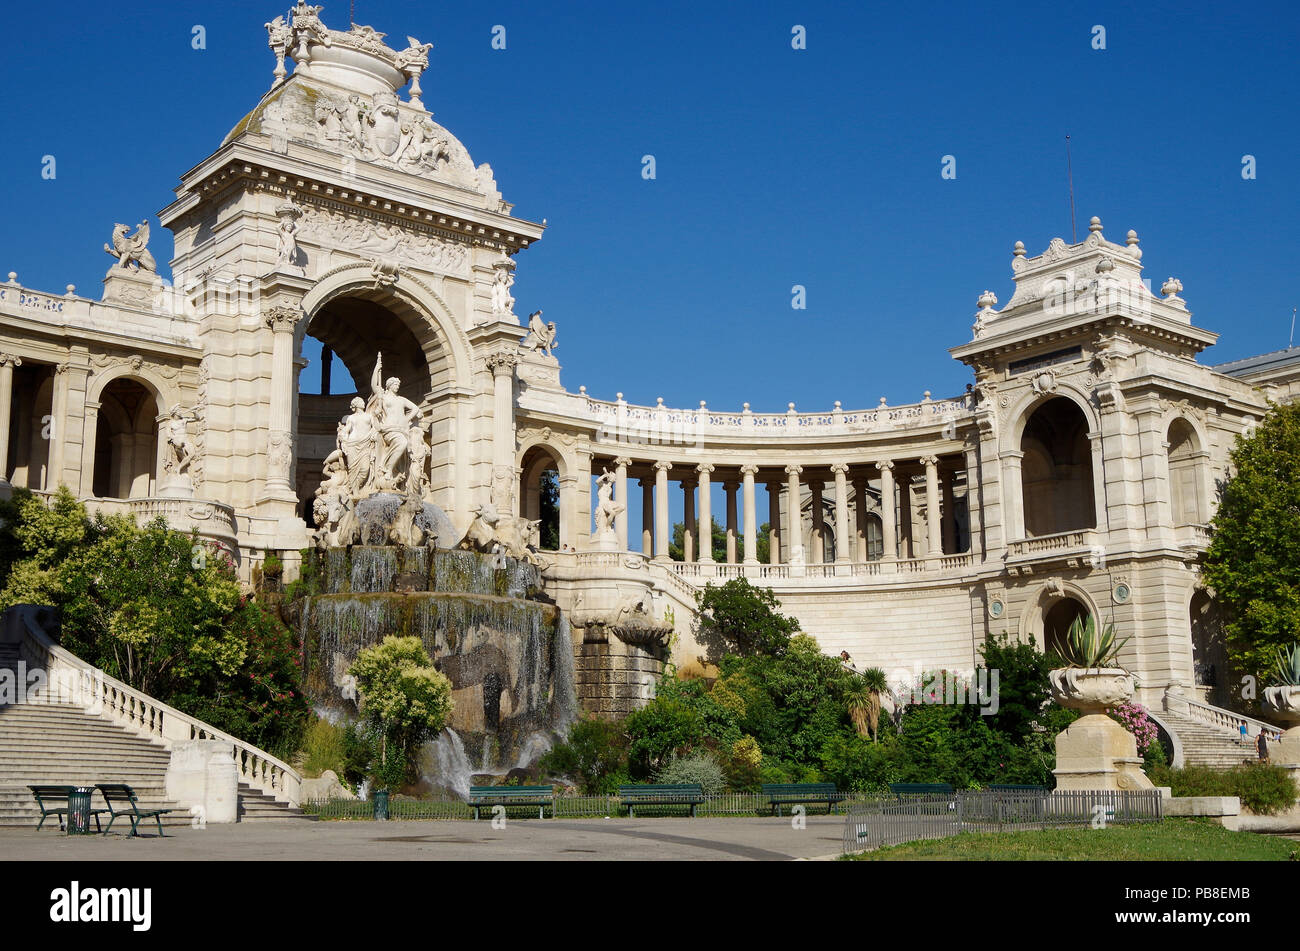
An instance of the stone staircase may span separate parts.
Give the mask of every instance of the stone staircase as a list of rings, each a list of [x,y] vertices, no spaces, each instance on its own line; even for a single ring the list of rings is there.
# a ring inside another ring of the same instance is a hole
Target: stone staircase
[[[1178,736],[1183,748],[1184,764],[1188,766],[1205,766],[1218,769],[1227,769],[1241,764],[1243,760],[1257,761],[1257,754],[1253,739],[1254,733],[1246,743],[1242,743],[1238,735],[1183,714],[1165,710],[1157,714]]]
[[[171,753],[162,743],[137,734],[70,703],[45,702],[36,699],[0,707],[0,826],[35,826],[41,815],[28,788],[28,784],[91,785],[98,783],[127,783],[136,791],[142,809],[169,808],[179,810],[163,820],[165,826],[187,826],[193,821],[187,809],[166,798],[166,775]],[[239,822],[273,819],[310,819],[300,811],[241,782],[239,786]],[[19,661],[16,645],[0,643],[0,668],[16,673]],[[93,799],[94,808],[104,807],[98,794]]]

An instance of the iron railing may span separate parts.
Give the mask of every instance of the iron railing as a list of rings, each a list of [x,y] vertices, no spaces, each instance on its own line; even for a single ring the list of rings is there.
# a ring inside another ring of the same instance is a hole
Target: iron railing
[[[1052,792],[981,790],[960,791],[949,794],[904,795],[854,802],[848,807],[843,836],[844,851],[848,853],[921,840],[941,838],[965,832],[1008,832],[1083,825],[1101,826],[1159,821],[1163,816],[1163,801],[1159,789],[1124,791],[1058,791]]]

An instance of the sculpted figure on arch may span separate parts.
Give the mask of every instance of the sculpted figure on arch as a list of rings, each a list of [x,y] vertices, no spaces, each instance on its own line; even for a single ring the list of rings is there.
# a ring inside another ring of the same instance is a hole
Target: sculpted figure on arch
[[[376,455],[375,487],[376,491],[397,491],[403,486],[409,467],[409,449],[412,430],[420,416],[419,407],[398,393],[401,381],[395,376],[382,382],[382,355],[378,355],[371,379],[372,396],[366,408],[378,427],[379,442]]]

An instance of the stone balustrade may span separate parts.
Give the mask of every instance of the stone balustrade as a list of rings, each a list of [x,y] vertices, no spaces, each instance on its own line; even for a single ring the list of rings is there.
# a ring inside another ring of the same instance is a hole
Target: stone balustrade
[[[91,714],[100,716],[141,736],[154,740],[171,750],[176,744],[196,740],[218,740],[232,746],[240,780],[258,791],[295,807],[300,802],[302,780],[298,773],[286,763],[255,747],[124,684],[54,643],[44,631],[39,618],[41,608],[31,605],[19,605],[11,609],[20,613],[20,654],[31,666],[45,669],[51,700],[77,704]]]

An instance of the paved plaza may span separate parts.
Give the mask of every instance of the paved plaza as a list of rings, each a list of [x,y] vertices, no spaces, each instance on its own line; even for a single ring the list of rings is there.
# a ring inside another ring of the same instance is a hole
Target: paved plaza
[[[621,860],[644,861],[687,860],[782,860],[835,858],[841,851],[844,816],[807,816],[805,829],[794,829],[790,818],[684,818],[563,820],[511,819],[503,829],[494,829],[489,821],[397,821],[382,823],[363,821],[277,821],[168,830],[166,838],[144,837],[134,840],[122,835],[70,837],[52,829],[0,828],[0,856],[7,860],[143,861],[282,860],[347,861],[370,860]]]

